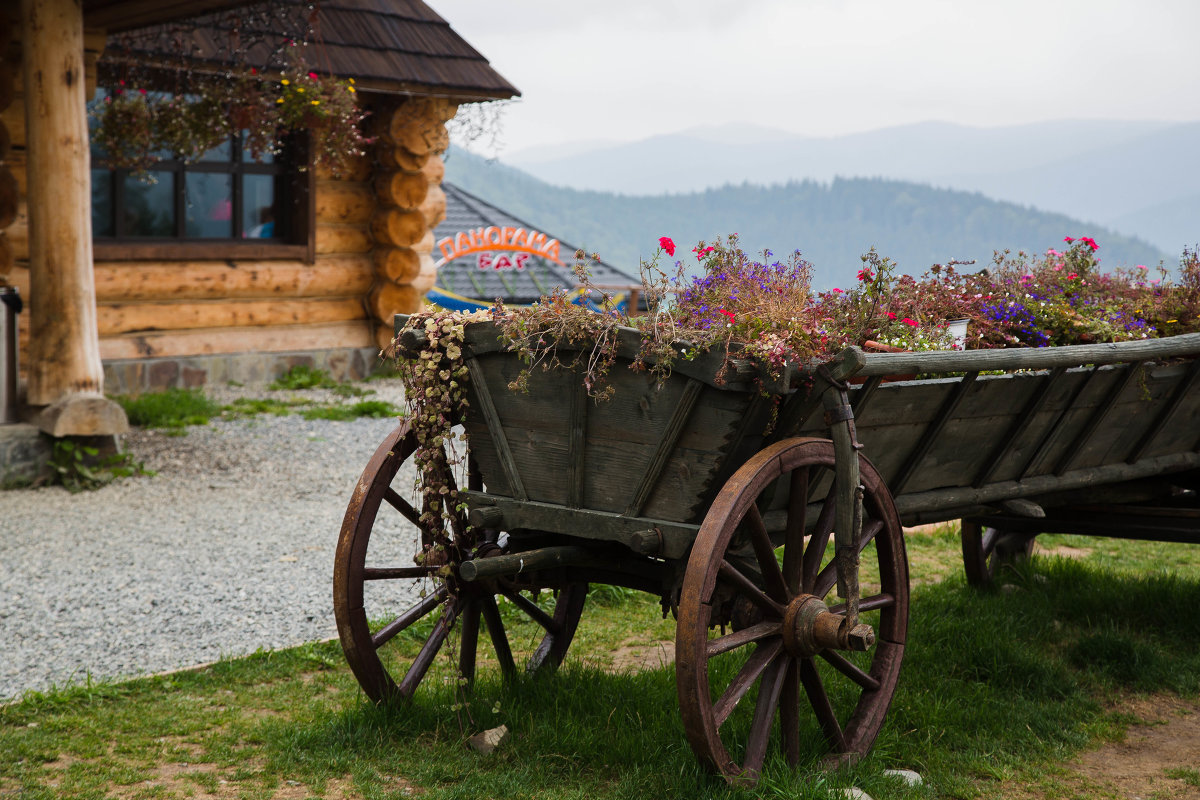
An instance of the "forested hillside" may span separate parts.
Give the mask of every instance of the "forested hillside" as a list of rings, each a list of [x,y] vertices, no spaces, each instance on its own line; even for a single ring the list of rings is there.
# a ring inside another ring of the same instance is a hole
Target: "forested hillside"
[[[861,265],[859,256],[871,247],[897,261],[904,272],[919,273],[933,263],[975,259],[980,268],[990,261],[993,251],[1002,249],[1041,251],[1061,244],[1064,236],[1093,236],[1100,244],[1104,266],[1144,264],[1154,266],[1162,259],[1171,267],[1179,254],[1165,254],[1144,242],[1081,223],[1066,216],[991,200],[980,194],[948,190],[907,182],[877,179],[835,179],[829,183],[806,181],[766,187],[746,184],[688,194],[638,197],[550,186],[518,170],[455,148],[447,161],[447,180],[552,234],[602,256],[607,262],[636,275],[639,258],[651,255],[660,236],[671,236],[681,247],[683,257],[696,241],[737,231],[748,252],[768,248],[780,255],[798,248],[815,266],[815,287],[826,288],[850,283]]]

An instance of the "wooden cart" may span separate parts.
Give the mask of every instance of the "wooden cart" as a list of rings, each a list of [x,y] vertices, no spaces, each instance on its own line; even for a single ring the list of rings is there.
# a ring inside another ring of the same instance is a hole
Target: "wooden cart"
[[[534,619],[544,633],[525,666],[529,670],[562,662],[583,611],[589,584],[607,583],[654,593],[677,618],[675,661],[680,712],[695,754],[728,779],[754,780],[773,746],[796,764],[804,742],[820,738],[836,759],[852,759],[870,750],[894,694],[906,643],[909,593],[903,526],[963,518],[967,574],[979,583],[1004,553],[1027,550],[1033,535],[1097,502],[1121,503],[1128,527],[1108,525],[1104,535],[1148,536],[1147,519],[1175,519],[1170,539],[1200,542],[1188,505],[1200,447],[1199,334],[1139,342],[1026,350],[877,354],[851,348],[820,368],[794,370],[761,392],[754,363],[733,359],[719,381],[724,353],[678,361],[665,385],[616,363],[609,375],[617,390],[609,402],[591,403],[576,372],[534,370],[526,394],[506,388],[525,366],[503,346],[491,322],[467,327],[470,406],[464,421],[471,453],[463,513],[452,526],[456,542],[465,542],[468,520],[477,533],[442,566],[413,565],[411,547],[420,513],[397,476],[417,445],[403,422],[376,450],[353,493],[343,524],[334,573],[335,611],[345,655],[367,695],[376,700],[412,697],[447,638],[456,633],[459,675],[472,680],[482,621],[502,669],[516,668],[496,598]],[[415,659],[391,659],[387,642],[427,616],[436,621]],[[637,354],[637,332],[621,330],[621,359]],[[553,607],[538,605],[527,592],[553,589]],[[944,376],[892,381],[905,374]]]

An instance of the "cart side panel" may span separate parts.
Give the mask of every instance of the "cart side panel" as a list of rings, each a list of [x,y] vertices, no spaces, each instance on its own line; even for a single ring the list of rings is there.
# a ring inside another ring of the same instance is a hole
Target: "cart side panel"
[[[692,522],[701,499],[711,486],[752,396],[748,392],[724,391],[675,374],[658,390],[649,374],[631,372],[624,363],[614,364],[608,377],[616,389],[611,399],[599,402],[582,396],[582,375],[565,370],[531,370],[526,393],[507,388],[525,367],[514,354],[489,352],[475,359],[526,497],[530,500],[591,509],[682,522]],[[493,495],[518,496],[508,479],[495,431],[489,430],[478,386],[471,385],[471,401],[465,425],[486,490]],[[572,495],[572,476],[581,471],[577,498]]]

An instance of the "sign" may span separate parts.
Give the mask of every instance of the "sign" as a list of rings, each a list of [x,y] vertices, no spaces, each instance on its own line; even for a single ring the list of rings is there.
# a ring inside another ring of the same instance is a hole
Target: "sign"
[[[435,266],[440,267],[449,262],[468,255],[476,255],[478,269],[523,269],[529,256],[539,256],[562,265],[559,255],[560,246],[559,242],[538,231],[521,228],[489,226],[460,232],[451,237],[445,237],[436,243],[443,256]]]

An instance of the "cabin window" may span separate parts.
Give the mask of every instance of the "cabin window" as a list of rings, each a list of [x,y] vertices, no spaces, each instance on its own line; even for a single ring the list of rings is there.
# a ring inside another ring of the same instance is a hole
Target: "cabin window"
[[[188,163],[167,152],[155,153],[157,160],[143,173],[107,166],[103,149],[92,143],[92,224],[96,258],[294,257],[311,256],[307,199],[309,170],[301,170],[303,146],[293,141],[277,155],[263,154],[256,160],[244,145],[242,132]]]

